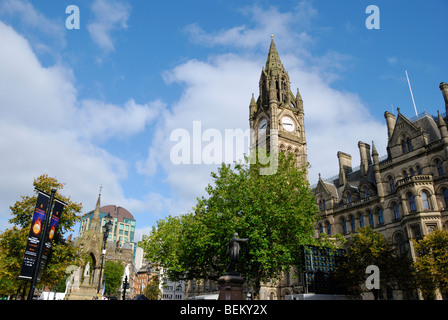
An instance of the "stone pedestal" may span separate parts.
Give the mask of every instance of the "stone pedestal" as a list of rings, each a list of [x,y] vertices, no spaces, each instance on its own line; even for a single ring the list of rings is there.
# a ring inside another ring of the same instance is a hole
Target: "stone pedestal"
[[[243,289],[244,279],[237,273],[226,273],[218,279],[218,283],[219,293],[218,300],[244,300],[243,293]]]

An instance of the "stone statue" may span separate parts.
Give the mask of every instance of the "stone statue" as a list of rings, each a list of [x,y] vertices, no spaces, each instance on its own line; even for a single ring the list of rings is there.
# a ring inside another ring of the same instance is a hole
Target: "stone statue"
[[[84,273],[84,277],[89,277],[90,275],[90,264],[88,261],[86,267],[85,265]]]
[[[240,257],[240,243],[249,241],[249,239],[244,239],[238,238],[238,233],[234,233],[234,236],[230,239],[229,244],[227,250],[228,255],[229,253],[230,262],[227,268],[227,272],[230,273],[234,273],[235,271],[235,266],[238,261]]]
[[[87,262],[86,266],[85,266],[83,278],[84,278],[83,283],[83,285],[88,285],[90,282],[90,264],[91,263]]]

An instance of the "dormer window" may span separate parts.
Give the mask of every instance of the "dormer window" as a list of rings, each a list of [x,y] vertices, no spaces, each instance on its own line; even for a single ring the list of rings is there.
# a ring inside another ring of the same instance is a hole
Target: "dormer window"
[[[403,154],[413,151],[413,147],[411,141],[411,139],[407,138],[403,138],[402,143],[401,141],[402,150]]]

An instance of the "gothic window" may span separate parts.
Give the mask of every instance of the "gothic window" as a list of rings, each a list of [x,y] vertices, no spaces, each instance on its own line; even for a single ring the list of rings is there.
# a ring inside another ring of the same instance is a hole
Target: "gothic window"
[[[327,235],[331,235],[331,225],[328,221],[326,225],[327,232]]]
[[[366,198],[370,197],[370,191],[368,187],[366,186],[364,189],[364,198],[368,199]]]
[[[352,198],[351,193],[347,193],[346,200],[347,204],[350,204],[352,202]]]
[[[359,221],[360,227],[364,227],[364,219],[362,214],[360,214],[359,217]]]
[[[341,220],[343,232],[343,234],[347,234],[347,227],[346,220],[347,219],[343,218]]]
[[[443,176],[444,174],[442,163],[439,159],[437,160],[436,161],[436,165],[439,176]]]
[[[407,170],[403,170],[402,175],[403,173],[403,178],[407,178],[408,176],[407,172],[405,171]]]
[[[372,227],[373,229],[374,225],[373,215],[372,211],[369,210],[368,213],[369,224],[371,228]]]
[[[400,218],[400,214],[399,207],[398,203],[394,203],[393,205],[394,215],[396,220],[399,220]]]
[[[429,210],[430,208],[429,197],[426,191],[423,191],[421,194],[421,195],[423,206],[424,209],[428,209]]]
[[[410,170],[410,175],[411,177],[415,175],[415,172],[413,168],[408,169]]]
[[[400,253],[402,254],[406,252],[406,247],[404,238],[403,234],[399,233],[397,233],[394,238],[394,242],[399,252]]]
[[[408,138],[403,138],[402,142],[401,143],[402,151],[403,153],[407,153],[413,151],[413,147],[410,139]]]
[[[323,234],[324,231],[323,226],[322,224],[319,224],[319,234]]]
[[[383,224],[384,222],[383,214],[383,210],[381,208],[378,210],[378,214],[379,224]]]
[[[448,207],[448,189],[444,188],[443,189],[443,194],[445,202],[445,207]]]
[[[355,230],[355,219],[353,215],[351,216],[350,217],[351,231],[354,232]]]
[[[416,210],[415,201],[414,195],[410,193],[408,193],[408,199],[410,211],[414,211]]]
[[[422,175],[422,168],[419,166],[417,166],[416,169],[417,169],[417,173],[418,175]]]
[[[408,138],[406,142],[408,151],[409,152],[413,151],[413,147],[410,139]]]
[[[407,153],[407,146],[405,140],[402,140],[401,144],[402,148],[402,152],[405,153]]]
[[[389,181],[390,189],[391,193],[394,193],[395,192],[395,188],[394,181],[393,177],[389,177]]]

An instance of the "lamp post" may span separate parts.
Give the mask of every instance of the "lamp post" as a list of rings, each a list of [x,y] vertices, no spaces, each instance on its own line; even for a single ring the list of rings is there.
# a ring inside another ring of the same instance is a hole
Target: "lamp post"
[[[103,266],[105,253],[106,253],[106,247],[107,239],[112,228],[113,224],[111,220],[112,220],[112,217],[109,212],[108,214],[105,218],[106,222],[102,227],[103,237],[103,247],[101,259],[101,264],[99,278],[98,277],[97,295],[96,299],[99,299],[99,294],[101,285],[102,275]]]

